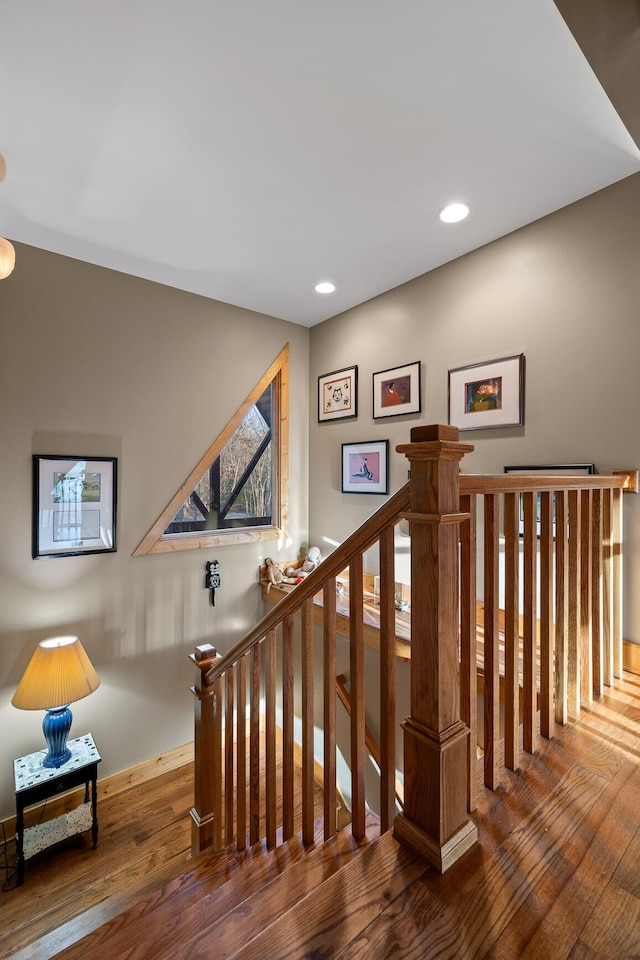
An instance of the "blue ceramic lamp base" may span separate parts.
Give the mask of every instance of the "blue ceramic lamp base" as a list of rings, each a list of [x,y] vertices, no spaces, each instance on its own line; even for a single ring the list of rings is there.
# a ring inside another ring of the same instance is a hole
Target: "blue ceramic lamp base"
[[[43,761],[43,766],[48,768],[61,766],[71,758],[71,752],[67,747],[67,740],[72,721],[72,713],[68,705],[56,708],[48,709],[43,720],[43,732],[49,750]]]

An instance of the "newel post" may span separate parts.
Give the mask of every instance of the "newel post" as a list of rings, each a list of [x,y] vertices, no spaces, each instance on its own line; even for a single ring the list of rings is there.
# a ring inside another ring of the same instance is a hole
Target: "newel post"
[[[194,726],[194,806],[189,810],[192,822],[191,837],[191,850],[193,855],[211,847],[216,848],[216,839],[220,834],[220,827],[215,814],[218,798],[215,792],[221,790],[220,773],[216,776],[215,756],[217,739],[216,728],[220,722],[220,709],[215,682],[207,682],[207,673],[215,663],[217,653],[215,647],[210,644],[204,644],[196,647],[190,658],[196,665],[196,675],[195,684],[191,689],[195,697]]]
[[[458,594],[458,542],[460,522],[469,517],[459,509],[459,465],[462,457],[474,447],[460,442],[457,427],[436,425],[412,428],[411,442],[395,448],[409,459],[411,471],[411,511],[408,515],[411,533],[411,716],[404,721],[404,811],[394,820],[394,835],[424,855],[442,874],[477,841],[477,830],[467,813],[468,748],[469,729],[461,719],[460,688]]]

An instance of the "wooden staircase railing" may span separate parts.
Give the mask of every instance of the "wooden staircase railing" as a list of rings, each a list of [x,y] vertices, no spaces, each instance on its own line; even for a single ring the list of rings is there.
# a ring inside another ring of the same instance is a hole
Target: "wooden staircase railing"
[[[524,752],[535,752],[540,736],[553,737],[554,725],[580,716],[581,703],[589,703],[622,674],[622,491],[625,481],[619,476],[552,476],[508,474],[497,476],[460,476],[461,506],[471,519],[461,527],[461,643],[463,704],[471,704],[477,664],[483,673],[484,783],[493,790],[500,780],[499,745],[504,738],[504,765],[514,771],[520,763],[520,725]],[[484,622],[479,632],[476,622],[476,556],[482,552],[481,581],[484,595]],[[482,517],[482,551],[476,546],[476,514]],[[500,730],[500,682],[503,686],[504,724]],[[504,592],[504,624],[501,630],[500,582]],[[476,710],[464,715],[474,734]],[[479,635],[484,649],[477,649]],[[500,552],[504,554],[501,576]]]
[[[371,518],[261,620],[226,656],[218,657],[212,645],[199,646],[192,658],[196,664],[195,787],[192,840],[194,852],[212,846],[217,850],[235,840],[240,849],[259,840],[260,802],[265,803],[267,847],[276,845],[276,811],[280,805],[281,839],[288,840],[294,833],[294,676],[295,646],[299,646],[300,672],[298,678],[302,781],[301,823],[304,842],[312,843],[314,834],[313,812],[315,703],[313,648],[313,597],[320,590],[324,596],[322,713],[324,767],[325,839],[335,835],[336,785],[336,646],[335,607],[337,575],[349,567],[351,643],[349,668],[352,703],[351,737],[352,803],[352,830],[357,840],[365,837],[365,728],[362,578],[364,552],[379,540],[382,563],[390,575],[381,576],[380,694],[385,718],[381,731],[381,830],[389,830],[395,810],[395,689],[393,527],[410,503],[410,484],[406,484]],[[277,697],[276,630],[281,634],[280,710],[282,730],[282,781],[278,797],[275,778],[276,715]],[[261,796],[259,778],[261,714],[263,721],[267,773]],[[294,614],[301,613],[300,637],[295,637]],[[248,736],[248,765],[243,748]],[[247,674],[249,679],[249,697],[247,702]]]
[[[478,668],[483,672],[485,783],[494,789],[498,782],[500,651],[504,660],[506,766],[515,770],[519,761],[519,699],[523,698],[524,750],[536,749],[538,696],[541,704],[540,734],[551,737],[554,724],[578,713],[581,697],[597,695],[621,670],[621,477],[460,476],[459,461],[473,447],[459,442],[457,428],[441,426],[413,428],[410,443],[396,448],[410,459],[412,479],[285,597],[227,655],[219,656],[210,644],[195,648],[195,797],[192,812],[192,848],[221,850],[235,842],[239,849],[264,839],[269,848],[301,831],[304,843],[314,842],[314,760],[322,755],[325,840],[336,834],[336,759],[338,746],[350,756],[352,831],[357,841],[365,838],[365,766],[367,758],[363,621],[363,554],[377,542],[379,551],[380,702],[380,826],[416,848],[443,872],[476,841],[477,830],[468,813],[475,809]],[[404,809],[396,816],[396,761],[394,525],[406,517],[411,527],[411,714],[404,722]],[[350,744],[338,744],[336,720],[336,581],[346,568],[349,582],[349,628]],[[480,644],[476,621],[476,520],[482,512],[484,625]],[[504,539],[505,633],[499,631],[499,547]],[[322,593],[322,636],[314,643],[314,596]],[[294,744],[300,743],[302,788],[295,790]],[[524,537],[520,538],[517,508],[522,494]],[[518,596],[520,579],[524,583],[523,631]],[[540,494],[540,546],[538,551],[536,495]],[[322,650],[322,671],[313,657]],[[260,775],[262,751],[265,773]]]

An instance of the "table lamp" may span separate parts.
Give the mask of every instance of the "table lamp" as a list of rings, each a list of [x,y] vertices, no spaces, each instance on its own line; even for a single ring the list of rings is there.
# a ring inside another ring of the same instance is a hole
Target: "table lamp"
[[[43,723],[43,732],[49,750],[43,761],[44,767],[58,767],[70,760],[71,752],[66,745],[72,721],[72,715],[69,704],[87,696],[98,688],[100,681],[82,645],[77,636],[64,636],[43,640],[38,646],[11,701],[14,706],[20,709],[46,711]]]

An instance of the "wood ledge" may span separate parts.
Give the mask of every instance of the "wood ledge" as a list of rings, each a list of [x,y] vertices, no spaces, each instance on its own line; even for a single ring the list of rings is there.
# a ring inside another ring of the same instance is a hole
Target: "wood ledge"
[[[470,519],[470,514],[461,512],[457,513],[433,514],[424,514],[412,512],[402,514],[402,518],[411,522],[435,525],[456,524],[465,522]]]

